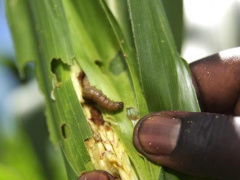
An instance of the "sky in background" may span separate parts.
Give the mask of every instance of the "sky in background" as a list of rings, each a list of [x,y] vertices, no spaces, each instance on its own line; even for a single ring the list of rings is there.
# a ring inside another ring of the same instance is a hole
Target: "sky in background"
[[[4,9],[4,0],[0,0],[0,55],[5,55],[9,56],[9,55],[13,56],[14,54],[14,50],[13,45],[11,39],[11,37],[7,23],[7,22]]]

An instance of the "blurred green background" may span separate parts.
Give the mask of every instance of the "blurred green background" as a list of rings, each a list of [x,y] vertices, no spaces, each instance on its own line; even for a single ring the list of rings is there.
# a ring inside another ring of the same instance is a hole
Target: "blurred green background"
[[[26,78],[20,79],[15,63],[14,50],[10,35],[4,10],[4,0],[0,0],[0,180],[19,179],[25,179],[48,180],[52,179],[63,180],[67,179],[66,173],[64,165],[64,160],[61,154],[61,150],[57,147],[53,147],[50,141],[49,141],[44,112],[44,101],[38,89],[34,72],[34,64],[28,64],[26,68]],[[193,1],[189,0],[184,1],[184,30],[179,39],[183,39],[181,53],[184,59],[191,62],[197,59],[217,52],[228,48],[235,47],[240,45],[240,36],[239,38],[240,22],[238,21],[240,14],[240,0],[219,0],[205,1],[197,0]],[[176,29],[172,29],[173,33],[183,31]],[[174,11],[174,6],[168,11]]]

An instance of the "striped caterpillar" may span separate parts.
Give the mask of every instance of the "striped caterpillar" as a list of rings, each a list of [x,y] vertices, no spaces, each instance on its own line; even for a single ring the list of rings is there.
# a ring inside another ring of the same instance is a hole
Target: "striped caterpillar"
[[[111,100],[105,95],[104,95],[102,91],[97,89],[96,87],[90,85],[90,84],[86,76],[83,79],[82,83],[83,89],[83,97],[87,99],[93,100],[96,103],[101,107],[109,111],[116,111],[121,110],[124,106],[123,102],[115,102]]]

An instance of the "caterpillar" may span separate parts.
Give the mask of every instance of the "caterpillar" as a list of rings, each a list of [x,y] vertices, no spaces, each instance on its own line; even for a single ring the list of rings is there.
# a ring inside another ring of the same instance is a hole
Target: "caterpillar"
[[[116,111],[121,110],[124,106],[123,102],[115,102],[111,100],[105,95],[104,95],[102,91],[97,89],[96,87],[90,85],[90,84],[86,76],[85,76],[82,81],[83,91],[83,97],[87,99],[93,100],[96,103],[101,107],[109,111]]]

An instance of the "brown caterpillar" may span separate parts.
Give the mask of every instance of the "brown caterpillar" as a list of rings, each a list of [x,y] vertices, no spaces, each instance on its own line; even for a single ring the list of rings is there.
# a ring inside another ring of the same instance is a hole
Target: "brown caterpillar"
[[[82,85],[83,87],[83,97],[87,99],[93,100],[95,102],[100,106],[105,109],[109,111],[116,111],[121,110],[124,106],[123,102],[115,102],[111,100],[105,95],[104,95],[102,91],[97,89],[96,87],[90,85],[90,84],[86,76],[83,79]]]

